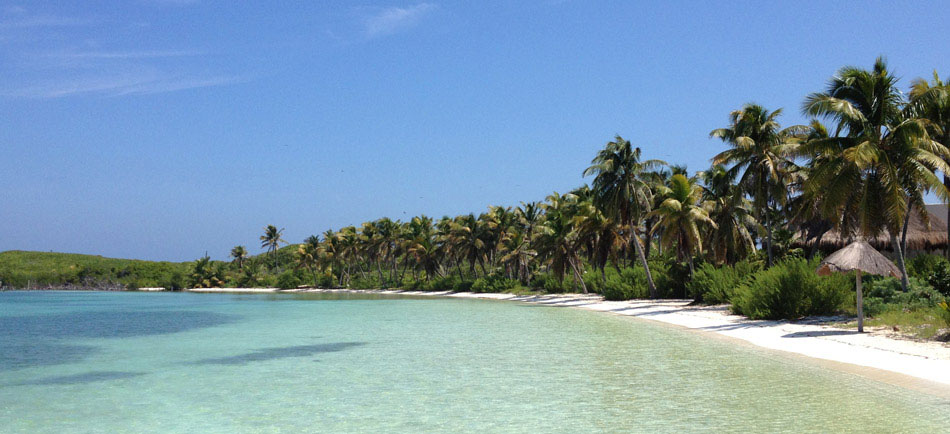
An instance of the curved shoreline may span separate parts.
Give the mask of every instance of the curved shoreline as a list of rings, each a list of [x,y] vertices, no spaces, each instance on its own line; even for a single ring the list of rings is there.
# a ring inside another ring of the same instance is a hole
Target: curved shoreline
[[[571,294],[521,295],[498,293],[471,293],[376,290],[312,289],[280,290],[272,288],[212,288],[185,290],[198,293],[361,293],[424,296],[512,301],[559,307],[570,307],[634,317],[737,340],[758,347],[784,352],[827,363],[830,367],[888,383],[950,398],[950,347],[938,342],[925,342],[894,338],[881,333],[861,333],[805,321],[801,322],[750,320],[728,313],[728,306],[689,306],[689,300],[646,300],[606,301],[598,295]]]

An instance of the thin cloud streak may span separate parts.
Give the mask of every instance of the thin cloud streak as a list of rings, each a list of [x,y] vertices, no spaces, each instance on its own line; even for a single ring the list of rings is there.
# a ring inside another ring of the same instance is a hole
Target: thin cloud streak
[[[70,59],[143,59],[160,58],[179,57],[196,56],[206,54],[204,51],[188,50],[158,50],[154,51],[125,51],[103,52],[85,52],[63,53],[52,53],[46,56]]]
[[[94,25],[101,21],[92,19],[55,16],[36,16],[6,21],[0,21],[0,29],[23,29],[32,28],[55,27],[62,27],[85,26]]]
[[[13,97],[43,99],[53,99],[73,96],[97,94],[112,97],[131,95],[144,95],[171,92],[192,89],[223,86],[238,84],[250,81],[250,77],[236,76],[189,77],[165,77],[158,73],[138,75],[125,75],[109,77],[91,78],[67,81],[51,82],[42,85],[23,88],[2,92],[5,96]]]
[[[402,8],[398,7],[393,7],[387,8],[364,18],[363,25],[363,33],[366,38],[373,38],[392,34],[411,27],[419,23],[421,19],[438,7],[434,4],[428,3],[421,3],[411,6]]]

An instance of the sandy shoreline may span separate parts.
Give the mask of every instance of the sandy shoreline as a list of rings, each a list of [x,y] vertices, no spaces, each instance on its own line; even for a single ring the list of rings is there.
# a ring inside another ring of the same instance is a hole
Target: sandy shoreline
[[[899,339],[880,333],[864,333],[805,322],[747,320],[740,316],[730,314],[726,306],[688,306],[689,302],[682,300],[656,300],[605,301],[598,295],[571,294],[553,295],[521,295],[490,293],[465,293],[380,290],[368,291],[307,289],[279,291],[273,288],[214,288],[188,290],[192,292],[236,293],[297,292],[353,292],[504,300],[584,309],[628,316],[674,325],[690,330],[714,334],[740,340],[759,347],[786,352],[843,365],[836,368],[890,383],[945,395],[950,394],[950,347],[938,342],[927,342]]]

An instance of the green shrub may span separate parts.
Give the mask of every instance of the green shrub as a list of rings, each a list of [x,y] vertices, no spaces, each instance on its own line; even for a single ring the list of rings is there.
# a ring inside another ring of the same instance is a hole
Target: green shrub
[[[749,281],[736,289],[732,297],[733,311],[753,319],[795,319],[811,315],[824,315],[836,313],[851,297],[852,279],[848,275],[836,274],[829,276],[818,276],[815,271],[818,265],[818,259],[810,261],[799,258],[791,258],[782,261],[770,268],[755,273]]]
[[[915,277],[920,279],[927,280],[929,276],[939,269],[943,269],[950,265],[946,258],[940,255],[926,254],[921,254],[907,260],[906,266],[909,277]]]
[[[874,317],[879,315],[888,309],[889,305],[885,303],[883,299],[878,297],[865,297],[863,300],[863,311],[865,316],[870,317]]]
[[[507,292],[518,288],[521,286],[519,281],[495,275],[490,275],[487,277],[479,278],[474,281],[471,287],[471,292],[482,293],[498,293]]]
[[[659,298],[686,298],[688,285],[691,279],[689,267],[687,263],[674,260],[671,258],[663,261],[649,261],[655,284],[656,284]]]
[[[927,282],[937,291],[946,297],[950,297],[950,264],[943,264],[943,266],[934,268],[926,278]]]
[[[691,281],[687,286],[690,295],[696,301],[708,304],[720,304],[730,302],[735,289],[748,281],[759,268],[758,263],[742,261],[734,265],[717,266],[709,263],[704,264],[697,268]]]
[[[284,289],[296,289],[300,283],[300,281],[296,275],[291,271],[285,271],[278,275],[276,282],[277,288]]]
[[[563,282],[559,281],[554,275],[547,273],[540,273],[532,277],[529,285],[533,288],[538,289],[548,293],[561,293],[568,292],[570,289],[569,279],[565,279]]]
[[[458,276],[454,275],[450,275],[442,277],[434,277],[427,282],[425,281],[415,281],[409,286],[411,289],[425,291],[453,291],[460,280]]]
[[[876,298],[887,304],[898,304],[908,308],[927,307],[933,307],[945,297],[935,290],[928,284],[920,279],[913,277],[908,278],[908,292],[902,292],[900,279],[891,277],[873,277],[863,285],[863,292],[870,298]]]
[[[946,302],[940,302],[938,305],[941,318],[942,318],[947,326],[950,327],[950,303]]]
[[[649,292],[645,272],[641,267],[624,268],[618,273],[616,269],[610,268],[605,270],[606,279],[598,272],[585,274],[584,278],[589,290],[593,292],[601,294],[606,300],[619,300],[640,299],[649,297]],[[657,282],[658,287],[661,283]]]

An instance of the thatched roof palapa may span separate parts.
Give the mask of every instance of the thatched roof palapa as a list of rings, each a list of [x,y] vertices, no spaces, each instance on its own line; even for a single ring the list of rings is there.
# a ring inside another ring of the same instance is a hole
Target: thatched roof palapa
[[[924,222],[922,213],[927,211],[918,210],[913,213],[908,223],[907,240],[906,245],[908,250],[924,251],[944,249],[947,245],[948,241],[947,227],[945,222],[933,214],[927,213],[929,225]],[[824,233],[818,241],[818,248],[827,251],[841,249],[854,239],[842,238],[839,232],[833,229]],[[874,238],[863,238],[866,242],[876,249],[881,250],[892,250],[890,233],[886,229]],[[806,231],[804,229],[798,233],[793,243],[797,247],[811,248],[816,242],[815,238],[807,239]]]
[[[856,241],[829,256],[822,261],[817,271],[819,275],[829,275],[836,272],[843,273],[859,270],[865,273],[895,277],[901,276],[900,269],[892,262],[865,241]]]

